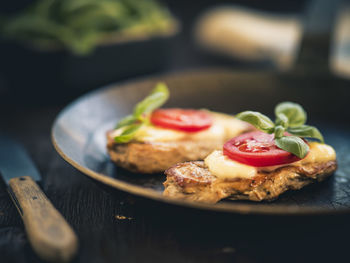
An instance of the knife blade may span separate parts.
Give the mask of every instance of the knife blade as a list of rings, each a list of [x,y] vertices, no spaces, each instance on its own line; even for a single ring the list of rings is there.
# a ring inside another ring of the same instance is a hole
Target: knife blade
[[[41,177],[38,170],[23,147],[10,137],[0,134],[0,176],[8,187],[8,191],[22,218],[28,238],[33,249],[42,259],[49,261],[67,262],[71,260],[77,250],[78,244],[77,238],[73,230],[58,211],[54,207],[35,181],[39,181]]]
[[[16,177],[19,175],[26,175],[31,177],[35,181],[40,181],[41,177],[39,172],[37,168],[28,155],[23,147],[11,138],[4,135],[0,135],[0,172],[4,181],[8,184],[11,178]]]

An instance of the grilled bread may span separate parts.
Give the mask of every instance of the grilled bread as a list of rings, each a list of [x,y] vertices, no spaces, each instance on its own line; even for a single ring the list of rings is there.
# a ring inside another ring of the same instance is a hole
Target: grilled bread
[[[191,133],[162,128],[154,126],[144,126],[138,131],[133,140],[127,143],[116,143],[114,138],[120,134],[121,130],[114,130],[107,133],[107,149],[111,159],[114,162],[119,166],[134,172],[143,173],[153,173],[162,172],[176,163],[195,160],[202,160],[210,153],[214,150],[221,148],[224,142],[229,139],[240,134],[253,129],[252,126],[229,115],[213,112],[209,112],[213,119],[213,123],[210,128],[202,131]]]
[[[322,181],[333,173],[337,167],[335,153],[331,147],[326,145],[321,145],[317,143],[310,143],[310,152],[306,158],[300,161],[286,165],[258,168],[240,164],[234,164],[238,172],[227,175],[227,169],[230,169],[230,163],[226,166],[225,162],[232,162],[221,155],[220,151],[216,151],[203,161],[187,162],[178,164],[166,170],[167,179],[164,184],[165,188],[164,195],[175,198],[210,203],[214,203],[226,198],[237,200],[249,200],[253,201],[274,200],[280,195],[288,190],[297,190],[311,183]]]

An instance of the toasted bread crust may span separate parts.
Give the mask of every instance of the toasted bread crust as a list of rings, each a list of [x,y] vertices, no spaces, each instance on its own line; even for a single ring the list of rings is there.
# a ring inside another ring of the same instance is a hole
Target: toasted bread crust
[[[226,119],[229,118],[231,123],[235,124],[239,123],[239,127],[235,129],[230,126],[223,126],[224,133],[219,136],[209,138],[211,139],[195,138],[190,134],[185,136],[180,139],[171,141],[147,141],[143,142],[133,141],[129,143],[119,144],[114,141],[113,131],[107,132],[107,150],[110,156],[111,160],[119,166],[134,172],[141,173],[157,173],[165,171],[168,168],[177,163],[188,161],[202,160],[210,153],[214,150],[221,148],[224,143],[233,136],[233,134],[237,135],[255,129],[250,125],[240,121],[230,116],[218,113],[211,113],[218,124],[219,125],[224,125]]]
[[[125,144],[115,144],[110,138],[107,145],[107,149],[111,159],[114,162],[119,166],[134,172],[143,173],[153,173],[162,172],[174,164],[191,160],[203,160],[211,151],[216,149],[221,146],[223,142],[221,140],[215,141],[216,140],[206,141],[193,141],[189,140],[170,142],[132,142]]]
[[[215,177],[208,169],[203,161],[197,162],[187,162],[178,164],[166,170],[167,179],[164,183],[165,189],[163,195],[180,199],[210,203],[215,203],[225,198],[237,200],[249,200],[254,201],[273,200],[283,193],[288,190],[297,190],[311,183],[323,180],[329,176],[336,170],[337,166],[336,160],[323,163],[312,163],[301,166],[285,166],[277,169],[271,172],[260,172],[252,179],[242,179],[238,178],[232,179],[224,179]]]

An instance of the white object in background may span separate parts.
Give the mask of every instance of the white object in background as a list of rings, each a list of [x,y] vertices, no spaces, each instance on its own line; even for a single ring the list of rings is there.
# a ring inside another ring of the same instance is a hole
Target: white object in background
[[[265,60],[273,61],[280,69],[285,70],[290,69],[294,64],[299,48],[303,31],[301,19],[297,16],[293,16],[275,15],[237,7],[224,6],[210,10],[200,17],[195,27],[195,36],[196,40],[200,46],[211,49],[230,56],[252,61]]]

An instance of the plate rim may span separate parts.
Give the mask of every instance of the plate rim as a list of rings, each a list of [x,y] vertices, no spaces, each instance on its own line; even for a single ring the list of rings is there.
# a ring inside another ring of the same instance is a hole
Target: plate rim
[[[79,164],[67,155],[61,148],[55,137],[55,130],[59,121],[71,108],[88,98],[98,93],[117,88],[122,89],[127,87],[132,84],[139,83],[145,81],[149,81],[156,78],[161,78],[165,79],[177,76],[181,76],[197,74],[220,73],[226,72],[231,73],[243,73],[239,71],[226,68],[206,68],[208,69],[188,70],[159,74],[154,74],[139,78],[134,78],[129,80],[116,82],[100,87],[84,94],[74,100],[65,106],[56,116],[51,128],[51,141],[58,154],[69,164],[87,176],[114,189],[123,191],[135,195],[157,201],[173,205],[196,209],[204,210],[214,212],[221,212],[233,214],[250,215],[271,215],[288,216],[325,215],[346,214],[350,212],[350,208],[343,208],[332,210],[316,206],[301,207],[294,205],[279,205],[269,206],[258,204],[244,204],[222,203],[212,204],[182,200],[164,196],[157,191],[140,186],[135,185],[121,180],[103,175]],[[261,73],[261,71],[245,71],[244,73],[252,74]],[[264,74],[278,75],[278,73],[274,73],[266,70]]]

